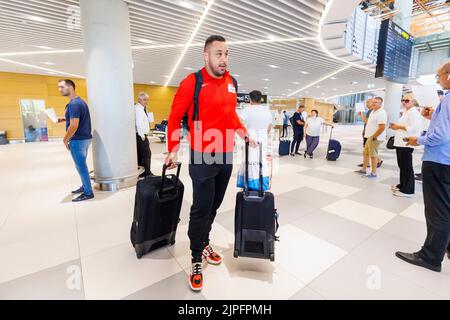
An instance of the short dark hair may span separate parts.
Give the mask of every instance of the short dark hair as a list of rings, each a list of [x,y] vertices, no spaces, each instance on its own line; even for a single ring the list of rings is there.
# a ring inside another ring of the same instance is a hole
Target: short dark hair
[[[73,87],[74,91],[76,89],[76,85],[75,85],[74,81],[73,81],[69,79],[62,79],[57,82],[63,82],[67,85]]]
[[[383,102],[384,101],[382,97],[376,96],[378,97],[372,98],[375,100],[379,100],[382,104]]]
[[[250,95],[250,100],[256,103],[261,103],[262,98],[262,94],[261,92],[257,90],[254,90],[250,92],[249,97]]]
[[[205,42],[204,51],[206,51],[207,47],[211,44],[216,41],[221,42],[226,42],[226,40],[223,36],[217,35],[213,35],[209,37],[208,37]]]
[[[318,110],[314,109],[313,108],[312,112],[315,112],[318,116],[319,114]]]
[[[443,96],[444,94],[443,90],[438,90],[437,93],[439,96]]]

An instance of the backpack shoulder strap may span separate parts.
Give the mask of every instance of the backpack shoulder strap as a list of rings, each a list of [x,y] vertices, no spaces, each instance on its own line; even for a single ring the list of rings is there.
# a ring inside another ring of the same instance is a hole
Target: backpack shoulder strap
[[[192,119],[194,121],[198,121],[199,115],[199,98],[200,92],[202,88],[203,82],[203,77],[202,72],[200,69],[199,71],[195,73],[195,78],[196,80],[195,84],[194,99],[194,107]]]
[[[231,77],[233,81],[233,83],[236,89],[236,95],[238,92],[238,83],[236,79],[232,76]]]

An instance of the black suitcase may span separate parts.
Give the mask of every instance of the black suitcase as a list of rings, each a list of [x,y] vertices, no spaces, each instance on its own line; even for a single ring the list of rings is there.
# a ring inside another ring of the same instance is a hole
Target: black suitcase
[[[332,139],[331,140],[332,136],[333,129],[332,127],[330,134],[330,138],[328,146],[327,150],[327,154],[326,159],[329,161],[336,161],[340,157],[342,146],[341,148],[341,144],[339,141]]]
[[[274,195],[270,192],[263,192],[262,187],[262,147],[260,143],[260,191],[248,191],[248,188],[241,192],[237,193],[235,212],[235,244],[234,257],[246,257],[266,259],[270,259],[270,261],[274,261],[275,257],[275,249],[274,242],[279,240],[276,234],[278,227],[278,215],[275,208]],[[247,142],[245,154],[246,171],[245,175],[246,179],[246,186],[248,186],[248,144]]]
[[[175,241],[176,232],[179,221],[180,212],[183,199],[184,190],[184,186],[179,179],[181,164],[178,164],[176,176],[172,175],[166,175],[166,165],[163,166],[163,172],[161,177],[155,176],[149,176],[137,183],[135,199],[134,217],[130,233],[131,242],[135,249],[136,253],[138,259],[149,252],[166,245],[173,245]]]
[[[289,136],[289,127],[287,130],[287,137],[285,138],[280,138],[279,141],[279,146],[278,150],[279,156],[285,156],[290,154],[290,150],[292,141]]]

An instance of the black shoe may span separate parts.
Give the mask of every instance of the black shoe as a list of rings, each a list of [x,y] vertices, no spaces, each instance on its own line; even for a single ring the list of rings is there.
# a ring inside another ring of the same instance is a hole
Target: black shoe
[[[297,155],[303,155],[299,152],[294,153]]]
[[[74,202],[79,202],[89,200],[94,198],[94,194],[88,195],[87,195],[83,193],[81,195],[71,201]]]
[[[295,154],[294,153],[290,153],[290,156],[295,157]]]
[[[306,158],[307,154],[306,150],[304,153],[304,158]]]
[[[313,155],[312,154],[308,157],[311,159],[313,159]]]
[[[84,189],[85,188],[81,187],[80,188],[71,192],[73,194],[80,194],[84,193]]]
[[[378,161],[377,168],[380,168],[382,166],[383,162],[383,161],[382,159],[379,163]]]
[[[449,260],[450,258],[450,249],[447,250],[447,256]]]
[[[359,167],[363,167],[363,164],[362,163],[357,166]]]
[[[441,265],[437,266],[431,264],[427,262],[422,258],[419,255],[419,253],[412,253],[396,252],[395,255],[402,260],[411,264],[422,267],[437,272],[441,272]]]

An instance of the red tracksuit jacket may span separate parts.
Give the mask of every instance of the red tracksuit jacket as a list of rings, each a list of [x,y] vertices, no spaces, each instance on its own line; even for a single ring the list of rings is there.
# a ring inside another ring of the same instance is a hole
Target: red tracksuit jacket
[[[194,105],[193,101],[196,81],[195,74],[191,74],[182,81],[178,90],[174,98],[168,123],[167,139],[169,152],[175,152],[179,149],[181,121],[186,112],[188,112],[190,133],[188,139],[191,147],[194,151],[203,152],[233,152],[236,132],[243,138],[248,132],[241,122],[236,112],[237,94],[231,77],[228,70],[221,79],[217,79],[209,75],[204,67],[202,70],[203,78],[203,85],[199,97],[199,121],[202,125],[198,128],[192,120],[193,109]]]

